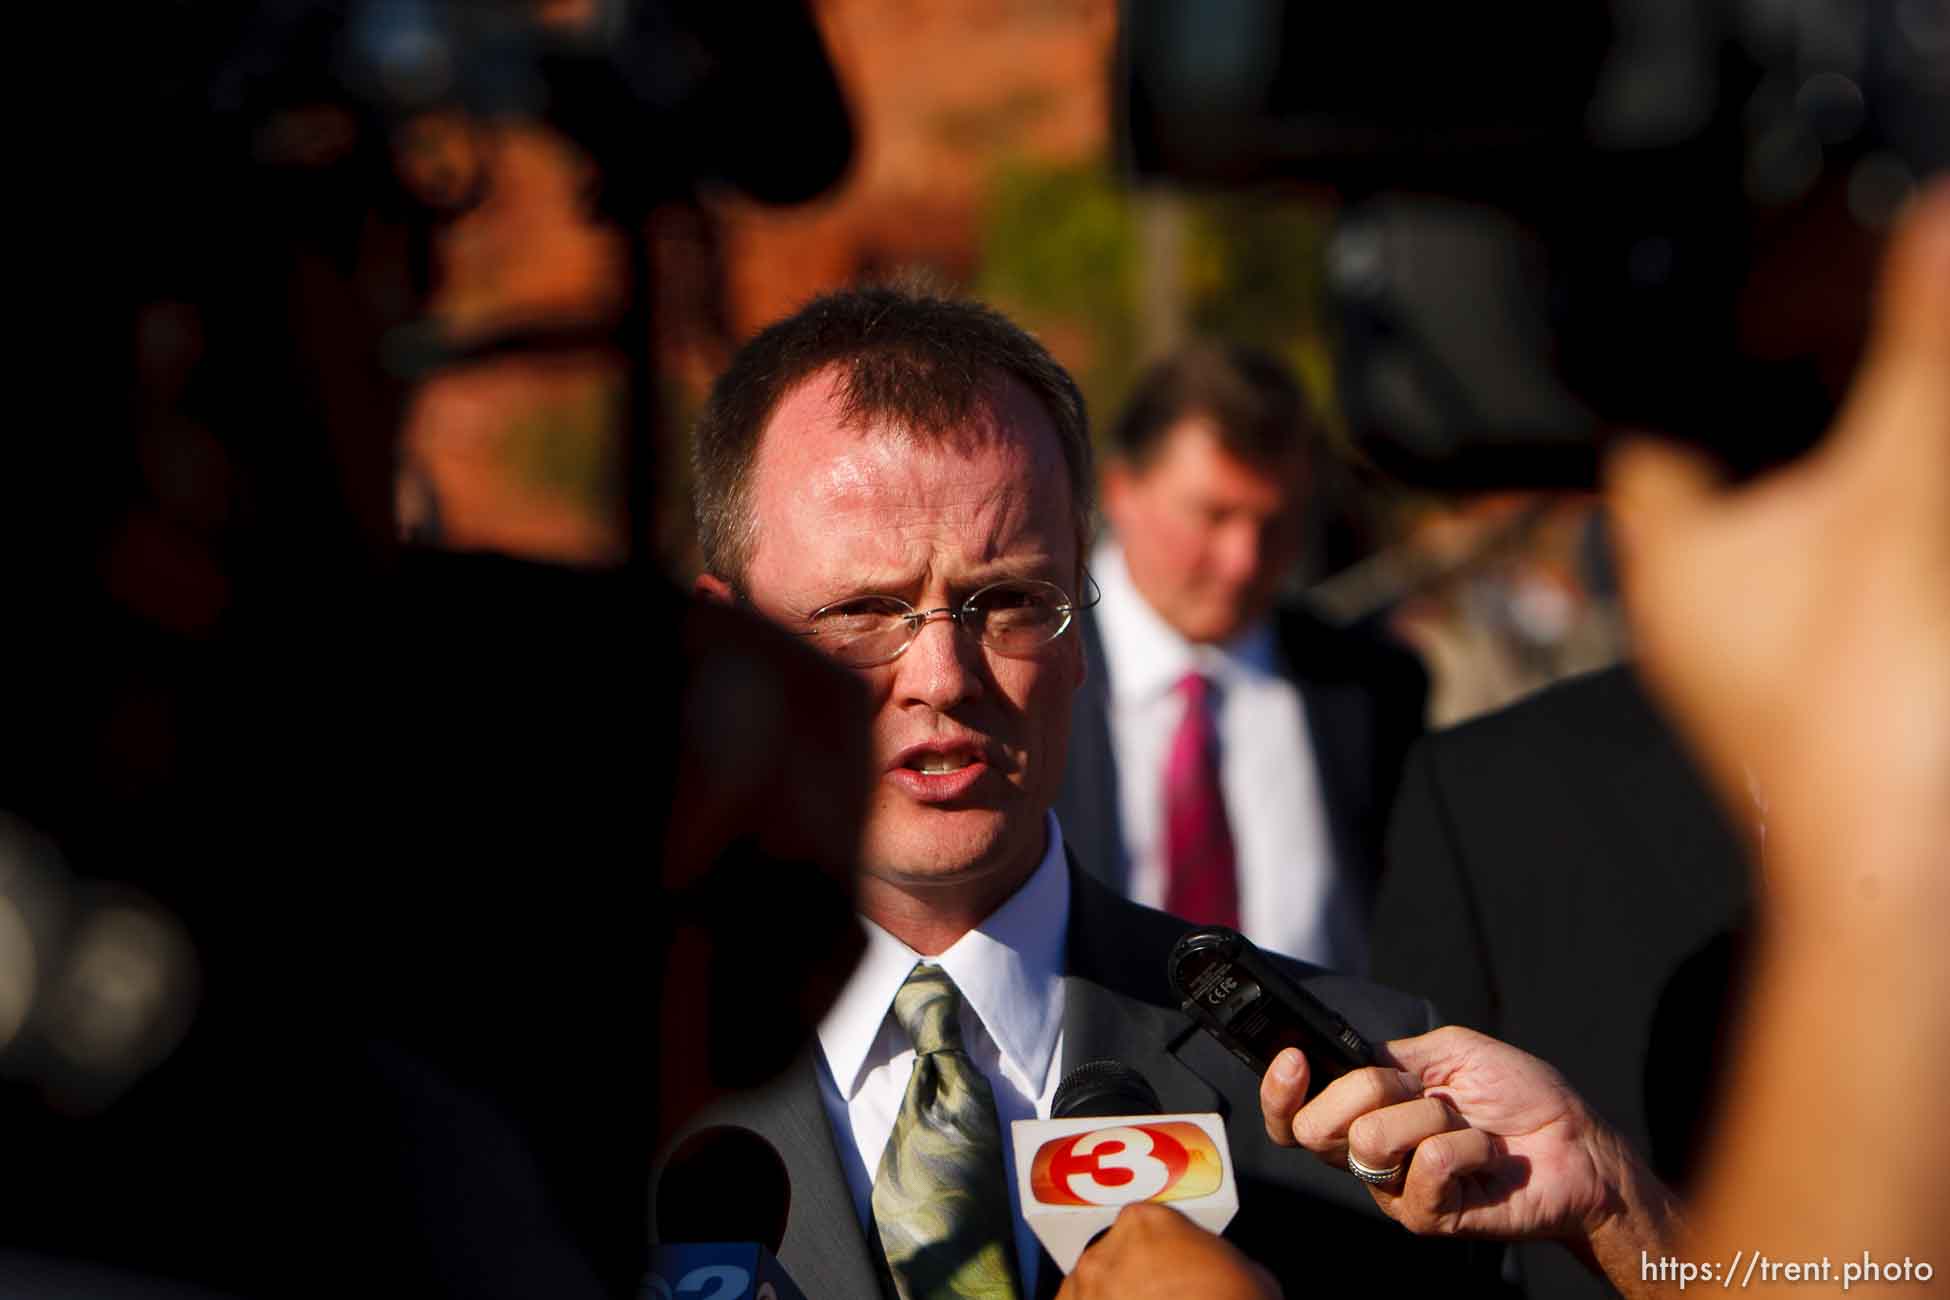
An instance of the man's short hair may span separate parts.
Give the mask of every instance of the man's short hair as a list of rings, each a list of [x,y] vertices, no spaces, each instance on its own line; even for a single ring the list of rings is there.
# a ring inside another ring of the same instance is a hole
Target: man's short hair
[[[757,539],[750,501],[752,472],[761,435],[779,404],[797,385],[828,369],[837,369],[842,418],[852,424],[887,418],[923,436],[949,432],[994,393],[1000,375],[1015,378],[1037,398],[1053,422],[1068,472],[1081,558],[1092,513],[1094,474],[1083,399],[1074,381],[1038,341],[997,312],[979,303],[915,286],[875,286],[825,294],[747,341],[715,383],[693,438],[694,500],[700,547],[707,571],[738,587]]]
[[[1187,345],[1151,366],[1139,379],[1110,435],[1114,455],[1141,469],[1163,448],[1167,435],[1179,422],[1196,415],[1209,419],[1222,445],[1235,458],[1263,466],[1306,454],[1321,435],[1304,394],[1289,368],[1272,354],[1244,345],[1203,341]]]

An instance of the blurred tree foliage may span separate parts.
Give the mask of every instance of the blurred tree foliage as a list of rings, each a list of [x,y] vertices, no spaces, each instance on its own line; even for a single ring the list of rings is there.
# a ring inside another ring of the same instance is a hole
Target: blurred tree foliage
[[[1069,165],[1016,161],[997,169],[984,208],[976,293],[1033,328],[1079,379],[1100,431],[1116,412],[1147,357],[1142,356],[1146,277],[1176,272],[1183,332],[1256,344],[1289,360],[1324,414],[1331,410],[1331,368],[1327,352],[1322,260],[1330,213],[1318,204],[1282,197],[1249,194],[1183,195],[1177,268],[1146,267],[1140,196],[1099,164]]]
[[[572,503],[597,517],[612,517],[623,505],[622,446],[616,431],[622,427],[623,391],[619,380],[607,377],[588,381],[570,394],[556,394],[512,415],[506,430],[508,461],[517,479],[551,496]]]
[[[1129,192],[1095,166],[1064,166],[1018,161],[1000,167],[992,180],[981,220],[981,244],[975,290],[978,295],[1037,332],[1075,375],[1100,424],[1108,403],[1121,398],[1139,364],[1139,319],[1142,276],[1138,214]]]

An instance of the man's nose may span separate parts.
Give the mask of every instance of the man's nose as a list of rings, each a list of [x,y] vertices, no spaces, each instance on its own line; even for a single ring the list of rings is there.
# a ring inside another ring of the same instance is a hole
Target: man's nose
[[[976,638],[946,608],[927,611],[913,641],[897,661],[897,691],[902,699],[926,704],[942,713],[981,694],[985,667],[984,652]]]
[[[1267,529],[1256,520],[1238,519],[1229,522],[1220,529],[1213,545],[1214,567],[1223,578],[1232,583],[1247,584],[1256,578],[1265,564],[1268,550]]]

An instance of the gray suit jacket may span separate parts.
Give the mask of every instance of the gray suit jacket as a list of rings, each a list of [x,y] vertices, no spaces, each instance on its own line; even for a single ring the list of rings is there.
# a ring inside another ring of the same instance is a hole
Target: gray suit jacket
[[[1226,1236],[1280,1277],[1290,1295],[1301,1295],[1328,1279],[1371,1287],[1382,1277],[1391,1291],[1419,1278],[1473,1295],[1496,1285],[1497,1252],[1470,1244],[1417,1240],[1381,1216],[1357,1181],[1299,1151],[1277,1148],[1266,1137],[1257,1102],[1258,1079],[1182,1014],[1165,978],[1166,956],[1186,924],[1157,911],[1127,902],[1083,875],[1072,861],[1071,913],[1066,956],[1063,1071],[1103,1057],[1122,1061],[1142,1074],[1156,1090],[1167,1113],[1215,1111],[1225,1117],[1242,1206]],[[786,1161],[792,1201],[779,1257],[810,1300],[851,1300],[891,1294],[879,1251],[858,1222],[820,1095],[816,1062],[808,1054],[770,1085],[727,1099],[696,1119],[676,1140],[709,1124],[741,1124],[767,1138]],[[1437,1023],[1430,1003],[1355,979],[1288,962],[1298,980],[1374,1041],[1422,1032]],[[1046,1254],[1039,1271],[1039,1293],[1051,1295],[1061,1278]]]

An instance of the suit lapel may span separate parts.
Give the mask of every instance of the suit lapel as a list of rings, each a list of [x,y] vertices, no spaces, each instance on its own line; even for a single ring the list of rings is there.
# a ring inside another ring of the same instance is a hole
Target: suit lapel
[[[1133,943],[1129,916],[1120,918],[1119,912],[1131,913],[1155,924],[1155,919],[1087,878],[1071,852],[1071,913],[1065,954],[1062,1072],[1065,1076],[1084,1063],[1111,1058],[1136,1070],[1155,1088],[1166,1113],[1227,1112],[1225,1098],[1177,1056],[1176,1051],[1191,1027],[1182,1013],[1145,1001],[1165,988],[1162,969],[1148,973],[1130,959],[1134,948],[1153,958],[1161,957],[1154,944]],[[1036,1300],[1053,1300],[1064,1276],[1047,1251],[1042,1251],[1037,1274]]]
[[[1090,1061],[1112,1059],[1133,1068],[1154,1087],[1167,1113],[1216,1111],[1225,1114],[1224,1098],[1182,1059],[1176,1050],[1187,1026],[1184,1017],[1128,999],[1092,979],[1073,974],[1065,977],[1063,1070],[1065,1074]]]
[[[1075,849],[1073,860],[1116,893],[1126,893],[1129,867],[1122,831],[1117,764],[1110,733],[1110,679],[1101,634],[1088,612],[1078,615],[1078,629],[1088,665],[1088,677],[1075,702],[1069,752],[1055,810],[1064,829],[1065,841]]]
[[[883,1294],[879,1273],[857,1216],[820,1094],[819,1066],[810,1051],[797,1059],[784,1075],[729,1118],[749,1124],[772,1141],[787,1165],[792,1186],[787,1228],[779,1253],[783,1266],[809,1297],[868,1297]]]
[[[1223,1096],[1193,1066],[1200,1034],[1177,1007],[1164,978],[1162,952],[1156,943],[1137,940],[1136,930],[1154,927],[1158,917],[1113,895],[1084,876],[1072,858],[1072,898],[1064,983],[1064,1074],[1093,1060],[1114,1059],[1132,1067],[1151,1083],[1168,1112],[1227,1111]]]

